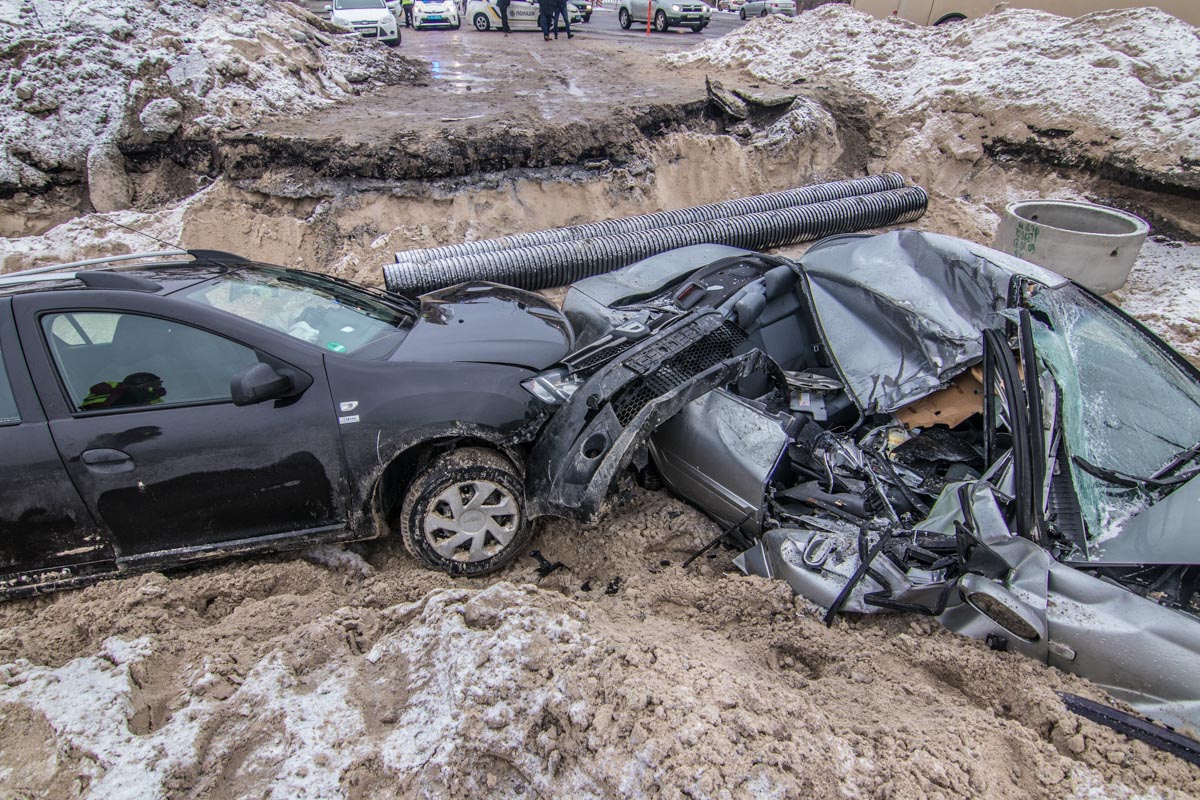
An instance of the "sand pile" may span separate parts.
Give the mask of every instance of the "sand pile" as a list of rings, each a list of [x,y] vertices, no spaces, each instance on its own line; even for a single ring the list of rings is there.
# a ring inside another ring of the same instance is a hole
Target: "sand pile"
[[[998,654],[920,619],[903,616],[826,627],[780,583],[725,574],[725,554],[682,570],[680,560],[715,531],[710,523],[689,507],[657,493],[640,493],[593,529],[548,524],[534,546],[568,566],[539,581],[529,558],[490,581],[452,581],[417,568],[397,546],[368,546],[365,561],[351,551],[322,547],[303,558],[248,561],[166,577],[156,574],[0,608],[0,687],[0,776],[16,796],[364,798],[405,796],[708,797],[996,797],[1129,796],[1156,788],[1166,796],[1200,792],[1200,771],[1067,714],[1053,691],[1090,692],[1086,683],[1012,654]]]
[[[925,28],[897,19],[880,21],[845,5],[826,5],[793,18],[770,17],[754,21],[725,36],[663,60],[675,64],[709,63],[718,68],[743,68],[756,77],[829,99],[840,94],[845,102],[859,103],[875,158],[912,174],[931,162],[952,159],[974,161],[985,155],[1032,154],[1070,166],[1103,167],[1169,185],[1200,188],[1200,33],[1192,26],[1154,8],[1098,12],[1074,20],[1039,11],[1009,9],[955,25]]]

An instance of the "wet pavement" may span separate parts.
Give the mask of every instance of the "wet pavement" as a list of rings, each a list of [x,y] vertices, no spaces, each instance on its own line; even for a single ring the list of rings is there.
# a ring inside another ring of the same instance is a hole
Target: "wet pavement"
[[[515,31],[507,37],[498,31],[477,32],[465,21],[461,30],[403,30],[403,44],[394,52],[428,63],[431,76],[426,81],[374,90],[359,99],[303,118],[277,121],[255,131],[268,136],[339,139],[347,144],[384,142],[403,135],[441,134],[470,136],[477,127],[498,124],[534,129],[545,123],[568,123],[610,120],[618,109],[696,101],[705,98],[704,73],[700,70],[667,68],[657,60],[664,54],[684,50],[745,24],[732,14],[714,12],[713,21],[700,35],[686,29],[646,35],[643,29],[621,30],[614,8],[597,9],[588,23],[573,25],[574,38],[543,41],[539,31]]]

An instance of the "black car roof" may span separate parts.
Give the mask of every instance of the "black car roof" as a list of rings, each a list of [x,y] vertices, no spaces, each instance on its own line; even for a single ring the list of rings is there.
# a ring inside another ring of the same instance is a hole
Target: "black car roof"
[[[194,250],[168,254],[149,254],[143,263],[136,263],[142,256],[135,255],[68,264],[0,275],[0,298],[40,292],[90,289],[107,289],[139,291],[161,295],[167,295],[186,287],[249,267],[268,267],[235,255],[213,251]],[[188,257],[192,260],[165,260],[162,255]]]

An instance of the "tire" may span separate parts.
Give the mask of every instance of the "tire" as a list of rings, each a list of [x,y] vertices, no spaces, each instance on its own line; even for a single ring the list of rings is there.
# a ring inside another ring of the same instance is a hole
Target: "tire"
[[[664,11],[659,10],[655,15],[654,20],[654,28],[659,32],[667,32],[669,28],[667,17]]]
[[[618,13],[618,20],[621,28],[626,30],[630,29],[632,22],[628,9],[621,8]]]
[[[739,16],[741,20],[745,21],[747,19],[744,7],[739,9]]]
[[[945,16],[934,23],[934,26],[940,26],[952,23],[964,22],[967,19],[964,15],[956,13],[952,13]]]
[[[699,24],[691,26],[692,31],[697,34],[702,32],[706,26],[703,24]]]
[[[586,23],[590,21],[591,14],[586,14],[588,15],[584,15],[582,19],[583,23]]]
[[[761,18],[765,18],[767,15],[767,11],[765,7],[765,5],[763,9],[760,13],[759,16]]]
[[[459,30],[461,27],[461,22],[458,22],[451,26],[452,31],[453,30]]]
[[[399,35],[393,40],[384,40],[386,46],[393,48],[398,47],[401,43],[401,39]]]
[[[488,31],[491,27],[490,22],[485,14],[481,13],[477,13],[473,19],[473,24],[476,30],[483,32]]]
[[[413,481],[406,493],[401,511],[400,532],[405,548],[429,567],[456,576],[473,576],[487,574],[509,563],[526,549],[533,532],[524,515],[523,481],[510,462],[494,450],[469,446],[443,454],[426,467]]]

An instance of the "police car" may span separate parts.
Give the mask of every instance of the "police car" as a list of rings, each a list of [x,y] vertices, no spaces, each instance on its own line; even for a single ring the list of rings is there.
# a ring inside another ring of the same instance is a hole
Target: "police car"
[[[413,27],[418,30],[433,26],[446,26],[452,29],[460,29],[461,23],[458,8],[455,0],[416,0],[413,7]]]
[[[483,31],[494,29],[501,29],[501,16],[495,0],[468,0],[466,15],[476,30]],[[525,0],[512,0],[508,10],[509,27],[514,30],[538,30],[539,8],[538,3]],[[584,19],[575,4],[568,1],[568,16],[571,24],[580,24]]]

